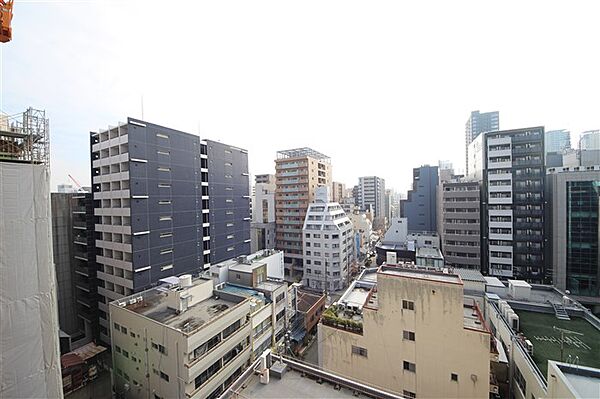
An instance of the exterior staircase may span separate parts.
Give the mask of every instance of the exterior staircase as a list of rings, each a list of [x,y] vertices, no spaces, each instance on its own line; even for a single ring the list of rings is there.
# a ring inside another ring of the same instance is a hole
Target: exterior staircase
[[[560,320],[570,320],[570,318],[566,311],[564,307],[561,303],[550,302],[554,310],[556,318]]]

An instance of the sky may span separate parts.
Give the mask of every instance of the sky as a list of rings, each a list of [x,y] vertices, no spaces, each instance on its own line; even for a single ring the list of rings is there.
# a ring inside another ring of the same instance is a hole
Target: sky
[[[569,129],[575,139],[582,130],[600,129],[600,49],[598,25],[600,1],[525,1],[209,1],[15,1],[12,42],[0,45],[0,111],[12,115],[31,107],[45,109],[50,119],[52,184],[69,183],[69,173],[83,185],[90,185],[89,132],[112,126],[132,115],[156,123],[247,149],[251,174],[273,173],[276,151],[307,146],[331,156],[334,180],[353,186],[360,176],[377,175],[386,179],[386,186],[403,192],[411,186],[412,168],[450,159],[457,169],[464,169],[464,127],[471,110],[500,111],[500,129],[544,125],[546,130]]]

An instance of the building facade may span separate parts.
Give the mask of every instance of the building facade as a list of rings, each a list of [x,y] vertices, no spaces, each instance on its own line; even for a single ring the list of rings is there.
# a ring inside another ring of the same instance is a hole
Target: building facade
[[[571,148],[570,131],[563,129],[559,130],[545,131],[545,150],[546,154],[551,153],[560,153]]]
[[[63,394],[60,367],[58,308],[57,304],[56,275],[53,258],[51,219],[49,149],[49,121],[44,111],[30,108],[23,113],[8,117],[3,115],[0,119],[0,314],[1,321],[0,340],[0,398],[62,398]]]
[[[302,230],[308,205],[314,201],[316,187],[331,187],[331,166],[329,157],[309,148],[301,148],[277,152],[276,162],[276,248],[285,251],[285,266],[286,280],[301,280],[303,272],[303,263]]]
[[[95,244],[93,212],[93,205],[91,193],[81,192],[77,193],[51,193],[53,251],[57,277],[59,322],[61,330],[70,335],[72,347],[77,347],[87,343],[98,337],[97,287],[95,259]]]
[[[111,303],[110,309],[113,332],[113,352],[114,376],[117,394],[123,394],[128,388],[127,397],[194,398],[216,398],[257,358],[267,349],[282,343],[287,321],[287,284],[267,280],[266,264],[255,263],[230,265],[227,280],[238,283],[223,283],[215,287],[212,279],[200,278],[194,279],[189,275],[168,278],[160,286]]]
[[[336,182],[332,182],[331,189],[331,194],[332,198],[330,199],[334,202],[336,202],[340,203],[343,197],[344,198],[345,197],[346,187],[344,183]]]
[[[409,191],[406,199],[400,201],[400,211],[401,217],[408,219],[408,231],[413,232],[422,232],[424,231],[433,232],[437,231],[437,201],[438,179],[438,166],[433,166],[426,165],[413,169],[413,179],[412,190]]]
[[[548,169],[546,178],[548,227],[549,244],[548,251],[548,261],[552,266],[553,284],[562,291],[568,290],[570,294],[582,303],[589,306],[600,306],[600,249],[599,245],[600,237],[599,217],[600,211],[600,166],[586,167]]]
[[[246,151],[214,141],[203,141],[197,136],[132,118],[128,118],[127,123],[91,134],[92,186],[96,232],[98,295],[98,304],[100,320],[100,339],[109,343],[110,333],[107,316],[109,302],[148,288],[162,278],[185,273],[199,273],[212,262],[250,252],[250,209]]]
[[[506,277],[515,277],[535,282],[541,282],[547,279],[549,268],[545,268],[545,233],[544,220],[545,205],[544,128],[540,127],[526,128],[486,133],[479,136],[469,147],[472,177],[482,179],[482,199],[483,245],[482,258],[483,272],[493,276]]]
[[[385,179],[375,176],[359,177],[359,183],[357,187],[357,204],[360,210],[366,211],[370,209],[375,219],[381,219],[386,217],[385,210],[386,212]]]
[[[581,133],[579,141],[579,150],[600,150],[600,130],[591,130],[589,131],[585,131]]]
[[[353,230],[352,223],[339,204],[328,200],[328,189],[325,187],[316,189],[315,201],[309,205],[302,230],[303,234],[304,268],[303,277],[304,285],[310,289],[327,292],[339,290],[347,286],[350,266],[353,260],[354,249]]]
[[[275,214],[275,193],[276,187],[274,175],[257,175],[253,192],[252,203],[251,243],[251,252],[255,252],[263,249],[271,249],[275,248],[276,219]]]
[[[468,155],[468,148],[471,142],[481,134],[482,132],[495,131],[499,130],[499,112],[497,111],[482,113],[479,111],[473,111],[466,123],[465,128],[465,146],[466,166],[466,174],[471,173],[469,169]]]
[[[376,280],[360,278],[352,284],[340,300],[326,311],[318,327],[319,365],[327,371],[337,373],[410,398],[454,397],[458,398],[467,397],[487,398],[490,391],[490,359],[493,352],[490,333],[485,326],[481,313],[475,303],[468,305],[463,303],[463,283],[457,275],[439,273],[403,267],[384,266],[376,272]]]
[[[440,217],[442,226],[441,230],[442,248],[445,259],[447,265],[460,268],[481,269],[481,236],[480,231],[481,227],[480,212],[481,203],[480,192],[480,181],[460,179],[441,182],[441,213]]]

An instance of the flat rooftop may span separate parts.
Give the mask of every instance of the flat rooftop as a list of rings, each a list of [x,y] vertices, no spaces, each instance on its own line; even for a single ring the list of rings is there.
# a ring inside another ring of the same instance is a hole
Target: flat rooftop
[[[486,280],[479,270],[463,268],[454,268],[453,271],[456,274],[460,276],[463,281],[468,281],[477,282],[485,284],[488,282]]]
[[[168,288],[158,287],[139,294],[144,300],[133,305],[127,305],[126,309],[142,315],[167,326],[189,333],[195,330],[228,310],[244,300],[240,297],[240,301],[234,301],[221,298],[217,299],[213,296],[202,301],[190,307],[186,310],[178,314],[175,310],[167,307],[167,296]]]
[[[417,248],[416,252],[416,256],[418,257],[427,258],[442,259],[443,261],[443,257],[439,249],[434,248],[420,247],[422,248]]]
[[[379,274],[393,275],[407,278],[418,279],[422,279],[439,282],[458,284],[462,285],[462,281],[458,275],[439,272],[420,269],[409,269],[383,265],[380,269]]]
[[[266,398],[331,398],[355,398],[353,391],[345,388],[336,390],[334,385],[327,382],[319,383],[315,380],[307,377],[303,377],[301,373],[288,368],[281,379],[276,378],[271,374],[269,384],[264,385],[260,383],[259,375],[252,375],[238,392],[241,398],[253,399]]]
[[[568,364],[562,364],[557,364],[558,369],[562,372],[565,378],[572,387],[581,398],[591,398],[598,397],[600,393],[600,371],[597,369],[593,369],[585,367],[575,366]]]
[[[553,329],[554,326],[583,335],[565,333],[564,353],[563,362],[567,362],[570,356],[573,361],[578,357],[578,365],[600,368],[600,331],[583,318],[571,316],[571,320],[558,320],[553,313],[544,313],[518,310],[513,308],[519,317],[520,330],[533,345],[533,359],[543,375],[547,375],[547,360],[553,360],[561,362],[560,349],[561,332]]]

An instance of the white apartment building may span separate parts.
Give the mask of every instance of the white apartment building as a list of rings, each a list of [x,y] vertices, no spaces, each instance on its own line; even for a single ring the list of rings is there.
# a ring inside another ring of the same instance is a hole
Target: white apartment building
[[[263,249],[275,249],[276,233],[275,196],[276,185],[274,175],[257,175],[257,183],[255,184],[252,199],[252,218],[250,234],[251,238],[251,252],[256,252]]]
[[[110,312],[114,374],[114,382],[117,394],[133,398],[216,398],[266,349],[276,345],[276,330],[280,330],[280,341],[284,336],[287,304],[287,285],[266,280],[266,266],[243,269],[229,269],[230,277],[253,281],[254,288],[227,284],[220,284],[217,290],[212,279],[202,278],[192,279],[191,275],[164,279],[163,284],[157,287],[110,303]]]
[[[334,202],[329,202],[329,191],[327,187],[316,188],[315,202],[310,204],[305,219],[303,229],[304,270],[303,277],[304,285],[312,289],[331,291],[339,290],[347,285],[348,274],[353,252],[353,228],[350,220],[340,205]]]

